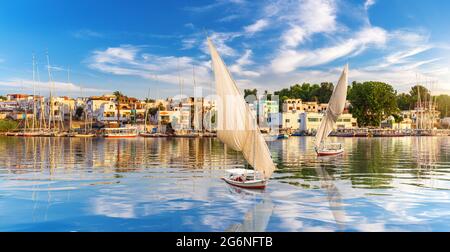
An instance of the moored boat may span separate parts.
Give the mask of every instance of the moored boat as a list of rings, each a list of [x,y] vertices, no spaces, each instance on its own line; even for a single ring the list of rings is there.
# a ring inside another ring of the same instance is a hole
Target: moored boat
[[[260,129],[257,124],[257,120],[236,84],[229,71],[210,39],[208,37],[207,42],[210,52],[216,86],[216,94],[220,99],[216,105],[217,111],[217,137],[225,146],[225,155],[228,147],[236,151],[241,152],[248,163],[255,170],[228,170],[229,175],[221,178],[227,183],[233,186],[251,189],[261,189],[266,187],[268,181],[276,168],[273,162],[270,151]]]
[[[267,181],[262,175],[257,172],[253,170],[241,169],[231,169],[226,171],[228,174],[228,176],[222,178],[225,182],[231,185],[243,188],[250,189],[263,189],[267,186]]]
[[[344,151],[342,144],[338,143],[332,143],[334,144],[329,144],[320,148],[316,149],[317,155],[320,156],[329,156],[342,154]]]
[[[343,153],[344,151],[342,144],[336,143],[327,144],[325,141],[332,131],[336,124],[338,118],[343,112],[345,106],[347,93],[348,79],[348,65],[346,65],[336,86],[334,89],[329,101],[327,109],[318,130],[317,131],[315,143],[315,150],[318,156],[326,156],[337,155]]]
[[[91,138],[96,136],[95,134],[91,133],[75,133],[77,134],[73,134],[72,137],[83,138]]]
[[[137,129],[132,127],[126,127],[124,128],[104,128],[103,131],[103,136],[106,138],[134,138],[138,136]]]

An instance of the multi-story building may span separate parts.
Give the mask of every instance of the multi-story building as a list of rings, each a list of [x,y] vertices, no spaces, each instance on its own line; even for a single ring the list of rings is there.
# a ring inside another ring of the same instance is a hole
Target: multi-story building
[[[286,99],[283,103],[282,112],[291,112],[296,111],[300,112],[303,111],[302,99]]]
[[[291,111],[289,112],[283,112],[282,115],[282,126],[281,124],[282,129],[290,130],[295,131],[299,129],[300,127],[300,114],[303,112],[297,111]]]
[[[320,113],[311,113],[305,112],[300,114],[299,125],[299,130],[303,132],[316,132],[319,127],[323,118],[324,114]],[[345,113],[340,116],[337,121],[335,128],[338,129],[352,129],[357,127],[357,119],[353,118],[352,114]]]

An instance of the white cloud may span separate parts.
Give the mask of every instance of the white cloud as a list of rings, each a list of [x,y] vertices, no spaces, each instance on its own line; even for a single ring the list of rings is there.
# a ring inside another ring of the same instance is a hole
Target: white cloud
[[[355,36],[329,47],[321,48],[309,51],[298,51],[291,49],[280,49],[279,53],[271,63],[272,69],[277,73],[284,73],[293,71],[300,67],[310,67],[324,64],[349,55],[353,56],[359,53],[367,47],[372,45],[381,46],[385,44],[387,37],[386,31],[377,27],[368,27],[358,32]]]
[[[39,81],[34,82],[33,80],[29,80],[11,79],[13,80],[0,81],[0,87],[6,87],[13,88],[16,90],[22,90],[32,92],[34,88],[36,92],[41,91],[46,92],[52,89],[57,92],[67,93],[74,92],[80,92],[81,87],[84,92],[94,93],[103,92],[110,92],[110,90],[104,89],[90,88],[77,85],[73,83],[61,82],[56,81],[52,82],[37,82]]]
[[[290,47],[294,48],[297,47],[298,44],[304,41],[305,37],[307,34],[305,30],[301,27],[296,25],[293,25],[288,31],[283,34],[282,39],[284,43],[284,47]]]
[[[375,4],[375,0],[366,0],[364,5],[364,9],[367,10],[373,5]]]
[[[182,50],[186,50],[194,48],[194,47],[197,43],[197,39],[193,38],[186,38],[182,40]]]
[[[213,32],[209,37],[212,41],[217,49],[221,55],[226,56],[236,56],[237,54],[235,50],[227,45],[226,43],[231,41],[238,37],[242,36],[242,33],[238,32]],[[201,49],[205,54],[209,55],[209,50],[207,44],[206,39],[205,39]]]
[[[281,18],[287,20],[290,28],[286,30],[282,36],[282,41],[283,43],[281,47],[295,48],[300,44],[305,41],[305,39],[317,33],[329,33],[335,31],[337,27],[336,20],[336,3],[332,0],[305,0],[301,1],[297,1],[295,6],[289,6],[294,10],[282,10],[289,13]],[[273,9],[270,11],[281,11],[278,9]]]
[[[238,76],[249,77],[257,77],[261,75],[258,72],[247,70],[243,67],[248,66],[254,64],[254,62],[250,59],[252,55],[252,50],[248,49],[247,49],[243,55],[237,60],[236,59],[236,63],[229,67],[230,71],[238,75]]]
[[[259,19],[254,23],[248,26],[244,27],[244,31],[250,35],[252,35],[263,30],[264,29],[269,25],[269,21],[265,19]]]
[[[192,84],[193,76],[193,68],[195,65],[196,79],[197,83],[204,84],[210,82],[209,68],[206,62],[200,62],[188,57],[160,56],[141,52],[142,47],[127,45],[117,47],[111,47],[104,50],[97,50],[92,53],[91,57],[87,60],[90,68],[99,71],[116,75],[133,76],[161,81],[165,83],[177,84],[181,81],[186,84]]]

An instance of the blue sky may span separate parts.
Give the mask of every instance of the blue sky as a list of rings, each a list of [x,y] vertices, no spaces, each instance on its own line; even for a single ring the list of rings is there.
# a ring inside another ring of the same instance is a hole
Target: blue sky
[[[450,1],[442,0],[427,1],[411,0],[296,0],[263,1],[237,0],[184,1],[176,0],[154,1],[83,0],[73,1],[54,1],[48,0],[34,1],[16,0],[0,2],[0,94],[16,92],[32,93],[32,53],[36,55],[40,82],[37,86],[37,93],[48,95],[48,77],[45,53],[48,48],[53,80],[58,94],[75,96],[100,94],[118,90],[127,94],[143,98],[149,93],[153,97],[164,97],[181,93],[179,83],[181,78],[184,93],[192,94],[194,67],[197,85],[204,87],[204,93],[209,94],[213,82],[208,55],[205,44],[205,33],[210,36],[229,67],[240,88],[255,88],[272,91],[297,83],[330,81],[335,83],[343,66],[347,61],[350,65],[350,81],[378,80],[388,82],[400,91],[407,91],[415,82],[422,82],[436,93],[450,93],[450,16],[447,12],[450,8]],[[70,80],[67,72],[70,67]]]

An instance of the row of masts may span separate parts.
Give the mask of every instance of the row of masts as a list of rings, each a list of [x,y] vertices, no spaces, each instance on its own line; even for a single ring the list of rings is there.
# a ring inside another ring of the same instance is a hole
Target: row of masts
[[[435,128],[436,114],[437,96],[432,97],[431,90],[425,89],[423,95],[421,95],[421,85],[416,85],[417,90],[418,98],[415,110],[416,112],[416,119],[415,123],[416,129],[431,130]],[[427,87],[433,87],[436,82],[431,82],[431,84],[427,83]]]
[[[52,77],[51,67],[48,52],[46,52],[47,69],[48,73],[48,79],[50,84],[49,89],[49,98],[46,103],[41,97],[37,100],[36,95],[36,80],[39,84],[41,82],[38,65],[35,54],[33,52],[32,61],[33,94],[32,109],[32,114],[31,123],[29,122],[28,115],[29,111],[27,107],[24,112],[23,129],[24,132],[61,132],[65,131],[64,118],[64,105],[58,105],[58,103],[55,99],[55,84]],[[83,112],[85,118],[84,129],[87,132],[92,129],[92,117],[88,118],[88,114],[85,105]],[[72,132],[72,117],[73,111],[71,106],[68,106],[69,122],[69,127],[68,131]],[[70,84],[70,69],[68,66],[67,71],[67,80]],[[59,106],[59,114],[55,116],[55,106]],[[37,102],[40,105],[38,110]],[[44,118],[47,113],[48,117]]]

